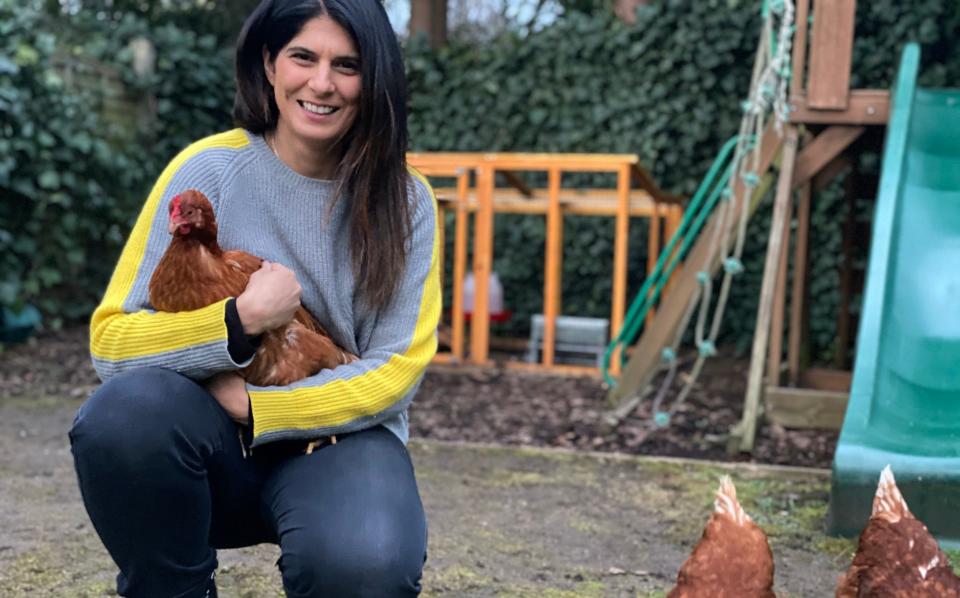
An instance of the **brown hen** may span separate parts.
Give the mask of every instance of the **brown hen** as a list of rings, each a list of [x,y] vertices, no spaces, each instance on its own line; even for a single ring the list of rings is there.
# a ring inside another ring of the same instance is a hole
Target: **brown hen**
[[[924,524],[913,516],[896,484],[891,468],[887,465],[882,472],[873,504],[871,516],[859,539],[858,549],[851,565],[836,590],[836,598],[960,598],[960,581],[950,567],[948,559]]]
[[[230,297],[237,297],[244,291],[251,275],[261,267],[262,259],[241,251],[223,251],[217,241],[217,226],[213,209],[207,197],[197,190],[188,190],[174,197],[170,205],[169,231],[174,237],[158,264],[149,283],[150,302],[156,310],[170,312],[196,310]],[[300,307],[287,325],[266,332],[251,364],[238,372],[250,383],[257,386],[286,385],[326,369],[352,361],[357,358],[339,347],[335,343],[305,308]]]
[[[751,519],[742,508],[736,497],[736,490],[729,476],[724,476],[721,480],[714,505],[715,509],[705,528],[701,539],[679,572],[676,585],[669,594],[667,598],[776,598],[773,591],[774,565],[772,554],[765,534]]]

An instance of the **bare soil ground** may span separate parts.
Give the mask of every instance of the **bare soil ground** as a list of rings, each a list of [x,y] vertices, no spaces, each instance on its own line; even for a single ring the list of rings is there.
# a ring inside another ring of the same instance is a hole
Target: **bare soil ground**
[[[501,444],[546,446],[639,454],[826,468],[830,467],[838,435],[834,430],[790,430],[764,423],[759,427],[754,453],[730,457],[726,451],[728,432],[741,418],[748,364],[745,360],[721,356],[708,362],[689,397],[677,408],[667,427],[651,426],[651,399],[644,401],[614,428],[606,423],[604,417],[612,406],[606,400],[607,388],[600,379],[588,377],[563,377],[501,369],[434,368],[425,379],[411,410],[411,424],[414,435],[425,438],[489,442]],[[662,406],[667,407],[680,388],[678,380]]]
[[[708,362],[697,385],[666,427],[649,431],[651,401],[646,401],[613,429],[602,420],[609,407],[605,385],[598,378],[550,376],[503,369],[435,368],[427,375],[411,410],[411,432],[414,437],[442,440],[484,442],[510,445],[545,446],[727,461],[726,441],[729,428],[740,420],[749,362],[722,354]],[[78,327],[32,339],[29,344],[17,346],[0,355],[0,396],[20,396],[40,390],[50,395],[78,398],[87,396],[99,382],[88,361],[86,328]],[[758,431],[755,451],[750,455],[740,455],[731,460],[760,463],[829,468],[837,440],[837,432],[818,430],[790,430],[765,424]]]
[[[413,455],[430,523],[430,556],[425,573],[425,596],[484,597],[663,596],[703,528],[720,473],[732,473],[745,507],[768,533],[777,562],[777,591],[784,596],[828,596],[852,554],[853,541],[825,537],[822,532],[830,479],[823,470],[653,459],[623,453],[676,454],[722,460],[725,428],[740,416],[735,406],[724,407],[739,365],[732,360],[709,376],[668,428],[637,442],[642,413],[628,419],[619,429],[605,430],[600,421],[605,393],[597,381],[491,371],[460,374],[442,370],[429,373],[412,411]],[[69,330],[0,352],[0,535],[0,596],[111,596],[115,569],[85,516],[76,486],[66,436],[74,411],[98,382],[88,364],[84,330]],[[275,546],[221,552],[220,584],[223,596],[281,596]],[[827,464],[832,440],[812,435],[808,444],[789,433],[763,429],[756,461]],[[529,445],[566,447],[548,450]]]

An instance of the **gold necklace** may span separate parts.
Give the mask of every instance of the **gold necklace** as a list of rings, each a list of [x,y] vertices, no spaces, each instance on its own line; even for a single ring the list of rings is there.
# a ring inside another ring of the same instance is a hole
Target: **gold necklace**
[[[276,140],[272,140],[273,136],[269,137],[266,135],[264,135],[264,140],[268,147],[273,153],[277,158],[277,159],[282,161],[276,149],[274,144]]]

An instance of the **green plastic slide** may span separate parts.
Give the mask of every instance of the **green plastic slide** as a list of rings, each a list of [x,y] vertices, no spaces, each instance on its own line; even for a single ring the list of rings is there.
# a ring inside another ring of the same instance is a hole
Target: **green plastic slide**
[[[960,89],[942,90],[919,89],[916,85],[920,51],[915,43],[903,50],[886,140],[850,399],[835,456],[828,527],[833,534],[857,535],[866,523],[881,469],[889,463],[911,510],[945,546],[960,547],[960,273]]]

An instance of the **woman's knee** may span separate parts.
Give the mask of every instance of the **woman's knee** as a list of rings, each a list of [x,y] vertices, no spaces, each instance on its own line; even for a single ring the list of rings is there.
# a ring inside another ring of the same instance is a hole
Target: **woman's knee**
[[[363,534],[364,522],[356,522],[355,530],[348,534],[312,534],[302,529],[283,538],[280,565],[285,590],[290,597],[309,598],[332,596],[345,597],[393,597],[418,596],[421,587],[420,582],[426,554],[426,530],[408,530],[410,535],[403,537],[384,537],[380,534]]]
[[[205,407],[205,391],[194,382],[174,372],[160,368],[139,368],[112,377],[97,389],[78,411],[69,435],[74,451],[101,448],[117,455],[128,455],[166,444],[169,439],[167,435],[181,423],[196,419]]]

